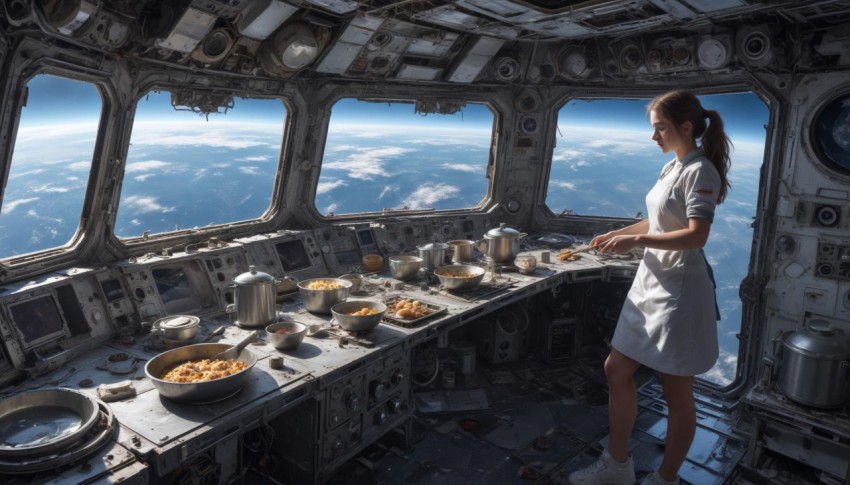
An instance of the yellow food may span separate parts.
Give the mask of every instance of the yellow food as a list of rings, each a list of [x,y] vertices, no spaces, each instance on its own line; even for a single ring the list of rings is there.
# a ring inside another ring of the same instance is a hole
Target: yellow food
[[[374,315],[380,313],[379,309],[373,308],[369,308],[365,307],[351,313],[347,313],[347,315],[354,316],[363,316]]]
[[[181,383],[190,383],[210,381],[238,373],[247,367],[246,363],[238,360],[202,359],[203,360],[187,361],[165,372],[161,379],[167,381]]]
[[[574,251],[566,249],[560,251],[559,258],[560,261],[565,261],[572,257],[574,252]]]
[[[480,275],[476,274],[468,273],[457,273],[445,272],[443,273],[437,273],[441,276],[453,278],[474,278]]]
[[[307,283],[305,286],[307,289],[318,290],[327,290],[340,289],[344,287],[343,285],[337,282],[329,280],[315,280]]]
[[[398,317],[408,319],[420,318],[430,314],[430,309],[424,304],[421,301],[415,300],[402,299],[395,303],[392,309]]]

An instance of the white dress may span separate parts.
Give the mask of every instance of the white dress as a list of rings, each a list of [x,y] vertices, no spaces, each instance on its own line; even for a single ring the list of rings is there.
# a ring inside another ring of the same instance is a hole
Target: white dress
[[[717,314],[714,284],[702,249],[674,250],[663,250],[647,248],[620,315],[611,345],[621,353],[658,372],[682,376],[692,376],[708,371],[715,363],[718,356],[717,327]],[[663,233],[688,227],[688,218],[695,217],[713,221],[714,210],[721,183],[718,172],[699,148],[679,160],[673,160],[665,166],[658,181],[646,197],[650,234]]]

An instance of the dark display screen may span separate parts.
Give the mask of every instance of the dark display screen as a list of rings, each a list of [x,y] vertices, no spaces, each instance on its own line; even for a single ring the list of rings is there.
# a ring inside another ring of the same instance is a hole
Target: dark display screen
[[[361,230],[357,231],[357,235],[359,243],[361,247],[365,246],[374,245],[374,238],[370,228],[365,230]]]
[[[65,334],[65,324],[53,297],[49,294],[9,306],[11,313],[16,326],[27,343],[31,344],[39,342],[52,336]]]
[[[120,283],[117,279],[109,279],[101,282],[101,287],[107,301],[111,302],[118,299],[123,298],[125,295]]]
[[[284,271],[294,271],[310,267],[311,263],[303,242],[297,239],[278,243],[276,246],[276,250]]]

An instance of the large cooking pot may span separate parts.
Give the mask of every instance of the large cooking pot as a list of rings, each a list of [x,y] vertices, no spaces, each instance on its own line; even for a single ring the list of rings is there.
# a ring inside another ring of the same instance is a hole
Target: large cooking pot
[[[847,404],[850,397],[850,339],[842,330],[831,327],[828,322],[821,320],[813,320],[808,326],[793,332],[782,335],[782,355],[779,384],[781,391],[790,399],[801,404],[822,408],[840,408]]]
[[[500,223],[500,227],[489,230],[485,235],[483,240],[479,242],[479,249],[489,258],[498,263],[512,263],[518,254],[520,249],[520,239],[526,235],[506,226],[506,223]]]
[[[229,344],[215,343],[205,343],[176,348],[160,354],[149,360],[145,366],[145,373],[162,396],[179,402],[202,403],[217,401],[229,397],[239,391],[245,383],[253,367],[257,361],[256,355],[246,349],[242,350],[236,359],[246,363],[247,367],[238,373],[218,379],[195,383],[181,383],[166,381],[159,378],[169,369],[187,361],[211,358],[233,346]]]
[[[270,275],[256,270],[255,266],[251,265],[248,272],[241,274],[234,278],[234,304],[232,308],[236,315],[235,319],[240,327],[264,327],[274,321],[276,316],[276,279]]]

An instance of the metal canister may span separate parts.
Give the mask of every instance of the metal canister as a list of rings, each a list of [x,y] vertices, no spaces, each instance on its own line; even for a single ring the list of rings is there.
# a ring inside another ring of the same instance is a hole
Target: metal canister
[[[276,279],[270,275],[256,270],[255,266],[251,265],[248,272],[238,275],[234,280],[235,293],[234,298],[234,307],[236,314],[236,322],[243,327],[257,327],[267,325],[274,321],[276,314]]]

